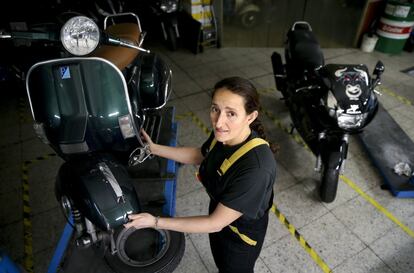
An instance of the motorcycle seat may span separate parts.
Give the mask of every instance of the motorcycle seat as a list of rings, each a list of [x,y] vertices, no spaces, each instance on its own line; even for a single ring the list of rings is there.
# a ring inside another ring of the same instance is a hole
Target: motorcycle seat
[[[303,29],[291,31],[288,34],[289,49],[291,56],[292,61],[298,66],[305,69],[314,69],[323,65],[324,65],[324,58],[319,44],[314,35],[312,31]]]
[[[103,58],[111,62],[115,65],[121,70],[122,70],[134,60],[137,56],[139,52],[138,50],[124,47],[120,46],[102,45],[92,53],[92,56],[97,57]],[[137,24],[131,23],[122,23],[109,26],[105,31],[107,34],[126,40],[133,41],[137,46],[140,36],[140,32]]]

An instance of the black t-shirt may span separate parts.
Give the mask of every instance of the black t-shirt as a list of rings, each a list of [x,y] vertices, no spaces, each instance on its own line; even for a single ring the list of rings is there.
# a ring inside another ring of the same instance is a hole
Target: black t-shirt
[[[205,158],[200,167],[199,171],[203,185],[204,185],[211,199],[210,212],[214,211],[215,208],[219,202],[226,206],[243,213],[242,219],[247,220],[260,219],[266,212],[270,206],[273,193],[273,187],[276,176],[276,163],[272,152],[267,145],[260,145],[252,149],[237,160],[223,176],[220,176],[217,171],[225,159],[230,157],[235,151],[252,138],[257,137],[256,133],[252,132],[248,139],[239,145],[231,146],[225,146],[221,142],[217,142],[211,151],[208,151],[211,143],[214,138],[213,132],[209,138],[202,146],[201,150]]]

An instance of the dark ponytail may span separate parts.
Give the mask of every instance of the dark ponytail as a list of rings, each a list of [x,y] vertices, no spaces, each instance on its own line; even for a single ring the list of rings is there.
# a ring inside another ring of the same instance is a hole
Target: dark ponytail
[[[279,150],[279,149],[278,145],[272,143],[268,140],[265,132],[265,128],[259,118],[257,118],[251,123],[250,128],[253,130],[258,133],[259,137],[269,142],[270,148],[274,154],[275,153]]]
[[[254,111],[258,111],[260,114],[261,108],[259,100],[259,95],[255,87],[249,80],[239,77],[230,77],[224,79],[220,81],[214,86],[214,90],[212,96],[213,98],[216,91],[221,88],[225,88],[233,93],[243,97],[245,102],[244,106],[247,114],[251,114]],[[273,144],[267,139],[264,126],[258,117],[249,125],[251,129],[258,133],[259,137],[269,142],[270,147],[273,153],[277,152],[279,148],[278,145]]]

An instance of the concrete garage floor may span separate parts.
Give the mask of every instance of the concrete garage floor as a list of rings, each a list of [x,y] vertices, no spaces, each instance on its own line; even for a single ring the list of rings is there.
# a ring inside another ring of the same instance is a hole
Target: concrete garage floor
[[[290,121],[287,109],[279,99],[281,95],[275,89],[270,60],[272,48],[234,48],[208,49],[203,54],[194,55],[184,48],[172,53],[160,47],[149,47],[160,54],[170,64],[174,74],[172,99],[169,104],[176,107],[179,134],[178,141],[180,145],[201,145],[207,135],[188,113],[193,112],[206,127],[210,127],[208,115],[210,98],[209,94],[215,82],[224,77],[236,75],[250,78],[260,91],[263,106],[274,118],[262,114],[270,140],[280,145],[281,149],[277,156],[278,168],[274,202],[280,211],[302,236],[321,260],[317,263],[272,212],[267,237],[255,271],[260,273],[271,272],[322,272],[323,265],[337,273],[403,273],[414,272],[414,200],[395,198],[387,191],[381,190],[382,179],[370,162],[367,155],[355,137],[351,137],[349,160],[344,175],[401,223],[399,226],[341,179],[336,201],[330,204],[324,204],[319,201],[315,189],[318,176],[313,172],[314,157],[278,126],[289,127]],[[26,95],[14,89],[2,91],[0,123],[2,127],[0,135],[0,248],[4,248],[15,261],[23,263],[23,246],[22,164],[29,159],[28,176],[32,214],[34,267],[36,272],[46,272],[47,268],[63,229],[65,222],[53,193],[54,178],[62,160],[56,157],[34,160],[53,151],[34,136],[30,112]],[[383,78],[382,95],[379,100],[410,137],[414,140],[414,77],[399,72],[414,65],[414,54],[405,52],[396,56],[379,53],[364,53],[357,49],[323,49],[327,63],[367,63],[371,73],[377,60],[382,60],[386,68]],[[181,216],[207,213],[208,196],[194,177],[196,166],[184,166],[179,170],[176,214]],[[216,272],[206,234],[187,234],[185,255],[176,272]]]

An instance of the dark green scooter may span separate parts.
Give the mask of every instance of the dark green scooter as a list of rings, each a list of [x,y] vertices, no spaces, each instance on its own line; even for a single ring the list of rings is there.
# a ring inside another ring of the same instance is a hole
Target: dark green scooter
[[[127,230],[122,227],[128,220],[128,215],[142,211],[138,197],[131,182],[127,167],[140,164],[150,156],[148,149],[139,136],[139,130],[146,124],[151,124],[153,136],[159,134],[159,121],[149,121],[149,112],[155,113],[165,106],[171,90],[171,71],[165,62],[157,56],[142,48],[143,36],[138,16],[129,13],[110,16],[110,21],[116,21],[122,17],[133,17],[133,23],[121,19],[122,23],[107,25],[109,21],[105,19],[104,31],[100,31],[95,23],[87,17],[79,16],[71,18],[62,28],[59,35],[46,35],[51,38],[59,36],[65,50],[70,53],[72,57],[55,59],[39,62],[32,66],[27,74],[26,87],[34,122],[35,132],[43,142],[51,146],[65,162],[59,170],[56,185],[56,194],[68,220],[73,217],[77,245],[82,247],[96,245],[102,246],[109,249],[106,254],[106,260],[115,272],[170,272],[177,266],[184,252],[184,234],[162,230]]]

